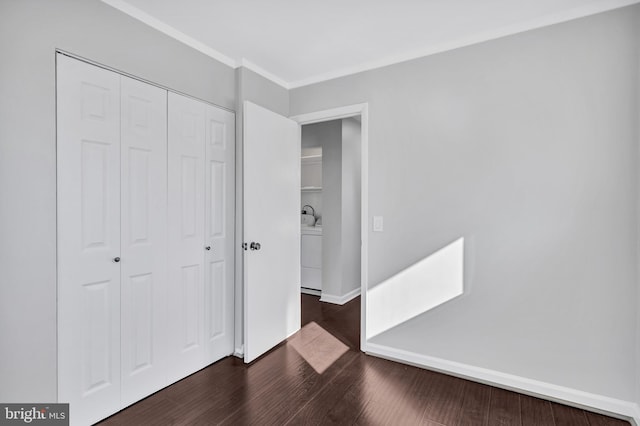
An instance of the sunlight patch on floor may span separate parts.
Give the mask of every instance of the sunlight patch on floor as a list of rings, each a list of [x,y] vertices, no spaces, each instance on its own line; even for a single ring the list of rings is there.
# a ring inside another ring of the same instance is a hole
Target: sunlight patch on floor
[[[314,322],[310,322],[301,328],[301,330],[287,340],[287,344],[294,348],[317,373],[321,374],[350,349],[343,343],[320,326]]]

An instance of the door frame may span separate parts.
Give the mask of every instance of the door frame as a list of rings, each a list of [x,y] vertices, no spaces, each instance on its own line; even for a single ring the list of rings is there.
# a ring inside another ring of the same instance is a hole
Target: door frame
[[[301,126],[311,124],[358,116],[361,117],[361,229],[361,307],[360,350],[367,353],[366,327],[368,268],[368,174],[368,130],[369,126],[368,107],[368,103],[356,104],[291,116],[290,118],[295,121]]]

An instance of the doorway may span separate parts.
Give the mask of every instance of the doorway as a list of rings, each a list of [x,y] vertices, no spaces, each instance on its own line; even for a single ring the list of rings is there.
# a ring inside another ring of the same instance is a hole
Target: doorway
[[[360,154],[361,137],[360,120],[359,116],[303,125],[301,131],[301,292],[321,296],[320,301],[342,305],[358,296],[361,292],[360,279],[361,222],[360,205]]]
[[[338,299],[332,299],[330,294],[322,293],[323,301],[341,304],[361,295],[360,302],[361,306],[360,313],[360,347],[362,351],[366,351],[366,298],[368,254],[368,104],[359,104],[337,108],[290,117],[302,127],[303,136],[306,126],[322,124],[350,119],[349,121],[359,123],[359,148],[356,154],[359,165],[358,179],[359,183],[359,192],[357,196],[359,204],[359,219],[354,223],[359,223],[359,242],[356,242],[356,250],[359,245],[359,286],[350,293],[340,295]],[[323,229],[323,256],[325,253],[324,244],[327,238],[325,232],[330,233],[326,218],[320,218]],[[327,201],[323,196],[322,201],[323,205],[322,210],[326,209]],[[323,163],[326,155],[326,148],[323,147]],[[323,271],[327,260],[323,259]],[[350,193],[349,198],[353,199],[354,194]],[[323,283],[328,281],[323,277]],[[323,166],[323,172],[327,170]],[[323,181],[323,193],[325,185]],[[301,142],[304,149],[304,142]]]

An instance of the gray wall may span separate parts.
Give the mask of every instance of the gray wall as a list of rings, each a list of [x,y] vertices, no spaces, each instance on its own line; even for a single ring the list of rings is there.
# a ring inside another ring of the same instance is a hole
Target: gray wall
[[[3,56],[0,68],[0,217],[0,334],[0,402],[55,401],[57,397],[56,364],[56,215],[55,80],[55,49],[59,48],[163,85],[173,89],[231,109],[235,107],[234,70],[146,26],[97,0],[3,0],[0,4],[0,50]]]
[[[369,212],[384,216],[384,233],[369,233],[369,289],[461,237],[465,238],[465,294],[380,335],[376,341],[392,347],[630,401],[637,401],[636,388],[637,291],[638,85],[640,6],[634,6],[338,79],[291,90],[291,114],[299,114],[368,101],[369,105]]]
[[[343,296],[361,287],[361,207],[361,129],[360,122],[353,118],[342,119],[342,160],[341,167],[342,183],[341,206],[341,247],[342,275],[340,292],[336,295]]]
[[[237,69],[238,81],[241,87],[241,97],[238,98],[238,103],[247,100],[264,107],[284,116],[289,116],[289,94],[288,90],[252,71],[246,68],[242,67]]]

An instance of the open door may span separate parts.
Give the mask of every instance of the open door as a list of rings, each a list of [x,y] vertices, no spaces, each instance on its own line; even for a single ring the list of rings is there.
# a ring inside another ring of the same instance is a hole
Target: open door
[[[300,329],[300,221],[299,217],[300,201],[300,127],[296,122],[245,100],[244,107],[244,257],[244,362],[250,362],[269,350]]]

